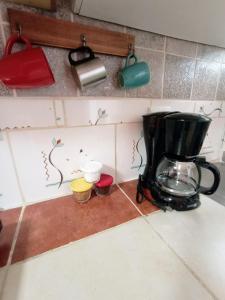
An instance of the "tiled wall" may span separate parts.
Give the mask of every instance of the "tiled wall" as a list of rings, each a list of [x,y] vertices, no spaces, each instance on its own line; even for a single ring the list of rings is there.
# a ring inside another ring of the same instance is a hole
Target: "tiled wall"
[[[0,154],[0,207],[5,209],[61,196],[70,193],[68,182],[72,179],[82,175],[78,168],[84,159],[96,159],[102,161],[104,165],[104,171],[112,174],[117,182],[137,178],[138,174],[143,171],[146,161],[141,120],[141,116],[152,111],[167,110],[178,110],[187,112],[210,113],[215,109],[222,109],[212,114],[213,120],[203,148],[204,152],[210,160],[219,160],[224,147],[225,115],[225,102],[221,101],[225,99],[225,50],[218,48],[164,37],[156,34],[143,32],[72,15],[69,9],[69,1],[58,1],[58,10],[56,14],[48,13],[26,7],[22,9],[35,11],[67,20],[73,20],[98,26],[104,26],[113,30],[128,31],[136,35],[136,50],[139,57],[149,62],[152,75],[151,84],[138,90],[125,91],[117,87],[116,75],[123,62],[121,58],[101,55],[109,73],[107,81],[95,88],[89,89],[81,94],[77,88],[71,74],[67,59],[68,50],[49,48],[44,48],[56,78],[56,83],[53,87],[30,90],[9,90],[0,84]],[[9,27],[6,10],[7,6],[18,7],[0,0],[0,51],[2,50],[9,34]],[[63,173],[63,181],[60,185],[60,175],[58,169]],[[52,161],[54,166],[50,163],[49,156],[52,149]]]
[[[138,177],[138,174],[143,172],[146,162],[146,158],[142,127],[141,116],[150,112],[166,110],[178,110],[188,112],[209,113],[216,109],[220,108],[222,112],[217,110],[212,114],[213,120],[203,148],[203,153],[211,160],[219,160],[224,146],[223,142],[225,127],[225,102],[217,101],[166,100],[137,98],[130,99],[116,98],[33,98],[15,99],[3,97],[0,102],[0,206],[5,209],[21,205],[25,202],[29,203],[41,201],[69,194],[69,183],[72,179],[82,176],[80,166],[85,159],[91,159],[100,160],[104,166],[103,171],[113,175],[116,182],[126,181]],[[63,176],[62,183],[59,170]],[[52,150],[51,161],[49,156]]]
[[[95,88],[91,88],[81,93],[78,89],[71,74],[70,68],[67,57],[68,50],[44,47],[45,51],[54,73],[56,81],[55,85],[51,87],[31,90],[19,90],[13,91],[1,86],[0,91],[1,96],[77,96],[100,96],[131,97],[177,99],[210,100],[225,100],[225,49],[189,42],[142,31],[126,28],[122,26],[112,24],[77,16],[72,14],[70,8],[70,1],[66,0],[58,0],[58,9],[57,13],[53,13],[45,12],[32,8],[13,5],[4,0],[0,0],[0,53],[10,32],[6,9],[8,6],[36,12],[67,20],[102,26],[109,29],[123,32],[127,31],[135,35],[136,39],[136,52],[140,59],[147,61],[150,65],[152,77],[151,84],[140,89],[124,91],[118,87],[116,74],[123,64],[125,60],[118,57],[99,55],[106,66],[108,73],[108,80]]]

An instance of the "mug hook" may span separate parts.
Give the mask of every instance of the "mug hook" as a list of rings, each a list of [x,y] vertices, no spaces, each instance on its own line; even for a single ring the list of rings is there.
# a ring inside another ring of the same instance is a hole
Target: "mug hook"
[[[86,46],[87,42],[87,40],[85,34],[81,34],[80,38],[81,38],[82,45],[85,46]]]
[[[22,33],[22,26],[18,23],[16,23],[16,30],[19,37],[21,37]]]
[[[134,55],[135,54],[134,47],[132,43],[129,43],[128,48],[128,52],[129,50],[128,55]]]

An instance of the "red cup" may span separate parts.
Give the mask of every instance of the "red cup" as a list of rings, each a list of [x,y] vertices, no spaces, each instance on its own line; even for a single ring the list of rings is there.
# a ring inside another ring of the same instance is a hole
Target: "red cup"
[[[30,88],[46,86],[50,85],[55,83],[54,77],[42,48],[33,48],[29,40],[24,36],[20,36],[15,34],[10,37],[7,42],[3,58],[0,61],[0,80],[7,86],[11,88]],[[15,53],[11,53],[13,47],[16,42],[21,42],[21,41],[27,45],[25,49]]]

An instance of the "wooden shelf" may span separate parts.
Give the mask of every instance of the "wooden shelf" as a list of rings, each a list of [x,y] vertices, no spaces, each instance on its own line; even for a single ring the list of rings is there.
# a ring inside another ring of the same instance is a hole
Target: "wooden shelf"
[[[79,23],[66,21],[31,13],[10,9],[8,9],[8,14],[12,32],[18,32],[18,26],[21,26],[22,34],[26,35],[30,39],[32,43],[36,44],[49,46],[70,49],[71,49],[81,46],[81,35],[84,34],[87,40],[87,45],[93,49],[96,53],[108,54],[120,56],[127,56],[130,44],[134,45],[135,40],[134,36],[129,34],[111,31],[104,29],[88,25],[84,25]]]

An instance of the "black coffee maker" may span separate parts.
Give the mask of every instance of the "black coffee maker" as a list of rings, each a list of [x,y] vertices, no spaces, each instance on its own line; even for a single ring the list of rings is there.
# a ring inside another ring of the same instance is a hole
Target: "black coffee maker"
[[[181,211],[197,208],[200,204],[199,197],[199,193],[209,195],[215,192],[218,187],[220,180],[220,173],[216,166],[206,161],[204,157],[198,156],[207,132],[211,119],[207,117],[197,114],[174,112],[159,112],[143,116],[144,137],[147,155],[147,161],[144,174],[140,175],[137,190],[137,202],[142,202],[145,197],[163,210],[170,208]],[[201,168],[206,168],[212,172],[214,176],[214,181],[211,187],[207,188],[200,185],[201,179]],[[147,196],[146,191],[150,191],[151,197]]]

